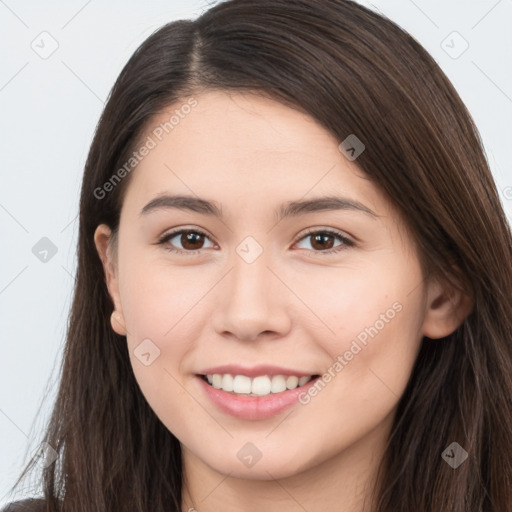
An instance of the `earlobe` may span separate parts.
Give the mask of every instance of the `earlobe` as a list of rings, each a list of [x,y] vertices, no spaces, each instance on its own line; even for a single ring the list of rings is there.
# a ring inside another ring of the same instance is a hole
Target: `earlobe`
[[[127,333],[126,327],[123,315],[117,311],[114,311],[111,315],[110,319],[112,328],[117,334],[122,335],[126,335]]]
[[[114,311],[111,315],[111,324],[113,329],[117,334],[126,335],[127,332],[120,299],[118,280],[116,269],[116,263],[113,259],[110,245],[111,239],[111,229],[105,224],[101,224],[96,229],[94,235],[94,242],[99,256],[103,266],[105,281],[108,292],[114,305]]]
[[[425,316],[423,326],[423,335],[432,339],[437,339],[445,337],[453,333],[464,321],[471,312],[474,305],[474,301],[471,295],[455,286],[447,281],[442,283],[436,280],[428,284]]]

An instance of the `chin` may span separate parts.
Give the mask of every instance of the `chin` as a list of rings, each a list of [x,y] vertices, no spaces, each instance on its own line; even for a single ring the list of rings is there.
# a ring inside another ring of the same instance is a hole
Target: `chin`
[[[298,465],[297,454],[297,450],[293,450],[288,454],[274,452],[266,458],[264,452],[258,461],[251,466],[246,466],[238,458],[238,457],[227,459],[224,451],[224,457],[214,456],[212,460],[203,459],[213,470],[225,475],[229,475],[234,478],[258,480],[266,481],[287,478],[298,474],[307,469],[307,463],[305,460],[303,465]]]

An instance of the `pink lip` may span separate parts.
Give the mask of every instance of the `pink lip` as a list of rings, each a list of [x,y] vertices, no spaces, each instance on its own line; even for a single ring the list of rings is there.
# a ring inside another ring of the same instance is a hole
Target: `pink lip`
[[[205,369],[199,372],[201,375],[214,374],[221,374],[244,375],[253,378],[258,376],[267,375],[271,376],[278,375],[297,376],[299,377],[317,375],[317,372],[306,373],[302,371],[284,368],[272,365],[260,365],[249,368],[238,365],[224,365],[220,366]]]
[[[292,390],[288,390],[278,393],[259,397],[255,397],[244,395],[238,395],[215,388],[207,383],[201,376],[197,375],[196,377],[205,394],[221,411],[236,417],[247,420],[262,420],[277,415],[298,402],[298,395],[307,391],[310,386],[314,385],[318,378],[312,379],[304,385]],[[242,372],[237,370],[237,374],[245,374]],[[215,373],[231,373],[226,371]]]

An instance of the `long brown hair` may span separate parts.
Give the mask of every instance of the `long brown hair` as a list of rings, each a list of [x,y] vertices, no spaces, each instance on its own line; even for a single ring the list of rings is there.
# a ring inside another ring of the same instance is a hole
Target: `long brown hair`
[[[195,20],[181,20],[167,24],[150,36],[134,53],[116,81],[99,122],[86,163],[81,192],[77,276],[56,402],[43,439],[59,454],[56,461],[41,471],[46,511],[179,511],[181,506],[182,474],[180,443],[157,418],[140,391],[130,365],[126,338],[113,332],[109,322],[113,308],[92,236],[96,227],[104,222],[117,231],[123,198],[131,173],[100,199],[98,191],[129,158],[153,116],[170,105],[208,89],[257,91],[312,116],[341,141],[353,133],[367,146],[356,163],[398,209],[418,244],[426,279],[437,275],[465,288],[474,298],[474,309],[454,333],[434,342],[425,337],[406,389],[400,401],[375,492],[376,512],[511,511],[512,503],[512,238],[475,124],[457,92],[431,56],[408,33],[388,19],[350,0],[230,0],[220,3]],[[443,460],[442,453],[454,441],[468,452],[468,459],[455,469]],[[13,488],[35,464],[31,460]]]

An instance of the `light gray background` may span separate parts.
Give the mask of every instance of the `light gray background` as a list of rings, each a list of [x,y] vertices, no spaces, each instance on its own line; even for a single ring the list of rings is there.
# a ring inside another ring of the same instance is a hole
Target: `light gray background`
[[[0,29],[5,41],[0,69],[1,147],[0,225],[2,242],[0,273],[1,342],[0,445],[0,507],[12,500],[6,494],[30,454],[39,447],[43,427],[56,394],[56,377],[59,369],[74,279],[79,189],[88,148],[107,95],[121,69],[138,45],[160,26],[174,19],[193,18],[209,3],[183,0],[119,1],[102,2],[81,0],[48,2],[0,0]],[[360,0],[364,4],[383,13],[407,30],[430,52],[451,80],[475,119],[508,216],[512,218],[512,175],[511,160],[512,128],[512,0],[376,0],[372,3]],[[44,263],[33,254],[32,248],[43,237],[50,238],[58,252]],[[52,41],[45,31],[58,43],[57,51],[43,59],[31,46],[41,52],[51,50]],[[47,391],[48,395],[37,418],[36,413]],[[465,42],[470,46],[459,56]]]

